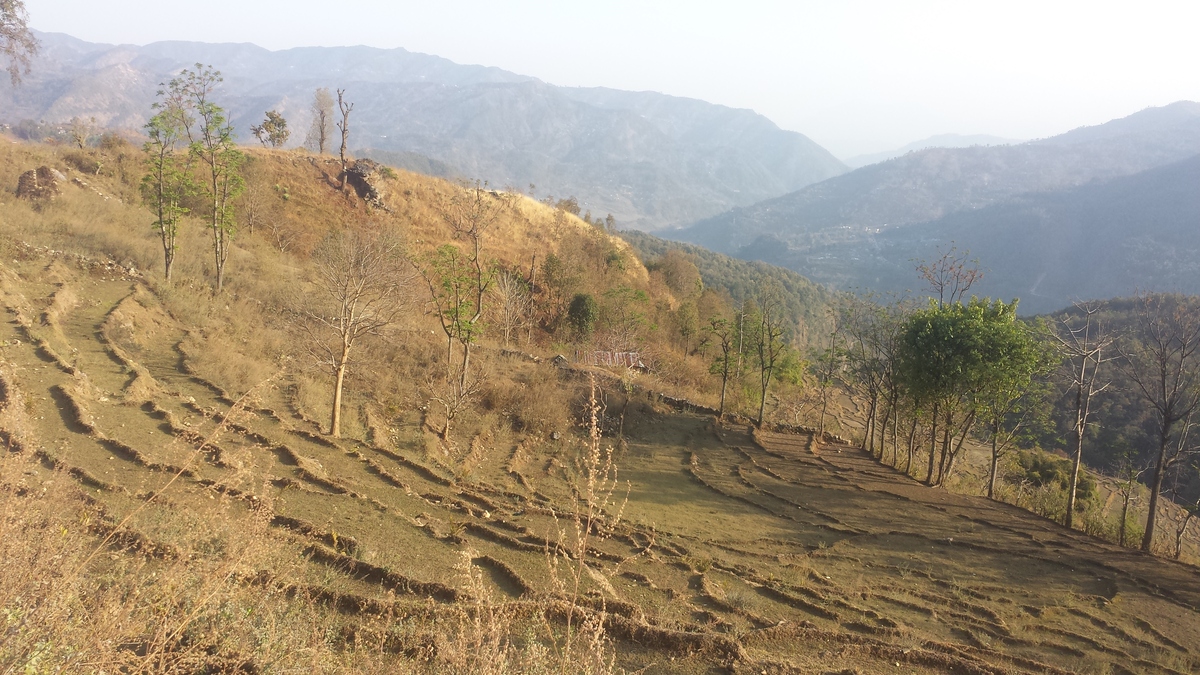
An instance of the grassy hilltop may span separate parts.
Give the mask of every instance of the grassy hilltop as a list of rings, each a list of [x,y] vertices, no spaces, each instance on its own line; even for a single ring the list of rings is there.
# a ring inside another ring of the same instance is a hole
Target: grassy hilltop
[[[504,269],[559,274],[535,295],[537,321],[506,348],[492,316],[476,350],[480,387],[446,439],[438,438],[447,341],[419,279],[410,280],[409,308],[400,324],[362,346],[351,369],[341,439],[326,434],[332,378],[313,366],[292,311],[318,288],[312,258],[335,229],[397,230],[418,263],[453,239],[439,208],[464,188],[407,172],[382,172],[384,212],[336,188],[334,163],[293,153],[254,151],[246,170],[250,188],[224,294],[211,292],[205,231],[186,222],[174,284],[161,281],[161,249],[138,197],[140,153],[119,143],[94,152],[5,143],[0,156],[0,299],[7,314],[0,333],[0,506],[0,602],[4,609],[0,662],[7,672],[256,672],[1053,673],[1188,673],[1200,668],[1200,577],[1195,568],[1122,549],[1006,505],[923,486],[834,437],[766,425],[763,430],[689,411],[716,401],[707,358],[686,344],[682,306],[721,301],[678,273],[705,269],[643,264],[628,244],[568,214],[527,198],[509,195],[484,249]],[[652,372],[555,362],[554,354],[577,349],[565,305],[580,293],[597,301],[595,344],[625,328],[636,332]],[[43,164],[66,174],[59,198],[40,204],[14,199],[18,175]],[[773,398],[774,420],[797,421]],[[844,428],[852,428],[853,401],[845,402]],[[734,409],[753,407],[741,391]]]

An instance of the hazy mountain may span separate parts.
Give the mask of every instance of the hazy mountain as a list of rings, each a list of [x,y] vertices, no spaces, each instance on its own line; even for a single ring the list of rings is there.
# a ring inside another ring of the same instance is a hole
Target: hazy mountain
[[[1179,103],[1052,138],[1010,147],[928,150],[857,170],[789,195],[712,219],[671,235],[730,251],[741,257],[783,265],[815,280],[846,288],[904,289],[917,285],[912,260],[932,257],[952,244],[971,250],[988,272],[979,292],[1006,298],[1021,297],[1023,312],[1055,310],[1077,298],[1127,295],[1139,290],[1180,290],[1200,293],[1200,189],[1200,104]]]
[[[139,47],[91,44],[61,34],[38,34],[44,46],[24,87],[0,89],[0,110],[8,122],[30,119],[53,122],[92,116],[105,125],[136,130],[145,121],[159,83],[196,62],[214,65],[225,75],[217,99],[228,108],[242,139],[250,139],[249,130],[269,108],[281,111],[293,127],[293,145],[302,141],[310,119],[308,106],[315,87],[345,88],[353,103],[351,146],[361,153],[400,153],[413,167],[432,166],[439,174],[483,178],[498,186],[537,187],[537,195],[575,196],[595,214],[613,213],[620,223],[649,229],[691,221],[791,191],[846,171],[842,162],[801,134],[784,131],[755,112],[653,93],[555,87],[535,79],[494,68],[458,64],[436,56],[364,47],[306,48],[272,51],[248,44],[161,42]]]
[[[929,148],[959,148],[977,146],[1012,145],[1023,141],[982,134],[969,135],[951,134],[941,134],[917,141],[893,150],[855,156],[845,160],[844,163],[852,169],[877,163],[898,157],[910,152],[922,150]]]
[[[1200,154],[1200,103],[1180,102],[1163,108],[1149,109],[1103,125],[1075,130],[1057,137],[1010,146],[928,149],[862,168],[779,197],[703,220],[669,236],[730,253],[768,233],[798,247],[851,239],[888,228],[929,221],[958,211],[982,208],[1022,193],[1057,190],[1081,185],[1091,181],[1130,174]]]
[[[922,150],[838,176],[790,194],[704,220],[688,228],[669,232],[669,236],[742,257],[782,264],[813,279],[842,287],[863,286],[893,290],[914,284],[910,258],[934,256],[937,246],[953,240],[971,249],[992,271],[996,294],[1029,297],[1030,291],[1046,297],[1044,309],[1058,308],[1072,295],[1099,295],[1099,288],[1111,288],[1113,294],[1134,292],[1130,276],[1120,277],[1114,268],[1096,271],[1106,283],[1092,287],[1054,280],[1056,273],[1084,268],[1083,246],[1047,247],[1049,241],[1067,241],[1082,225],[1085,213],[1106,223],[1100,245],[1119,245],[1121,227],[1150,232],[1135,208],[1123,206],[1140,203],[1137,189],[1147,190],[1192,165],[1167,166],[1200,154],[1200,103],[1181,102],[1160,108],[1147,109],[1126,118],[1019,145]],[[1188,213],[1191,194],[1183,190],[1160,194],[1161,201],[1143,212]],[[1143,287],[1182,284],[1182,278],[1157,264],[1138,277]],[[1180,227],[1157,233],[1149,248],[1190,245]],[[1029,265],[1049,254],[1064,257],[1056,268],[1031,273]],[[1133,176],[1162,166],[1164,174],[1147,173],[1148,178]],[[1041,300],[1029,300],[1022,307],[1032,311]],[[1036,225],[1037,238],[1022,230]],[[1042,271],[1048,275],[1041,285],[1035,284]],[[1026,250],[1028,241],[1043,242]]]

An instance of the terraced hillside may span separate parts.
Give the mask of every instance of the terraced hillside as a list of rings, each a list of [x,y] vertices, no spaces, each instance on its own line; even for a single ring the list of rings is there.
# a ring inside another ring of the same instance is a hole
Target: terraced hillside
[[[577,473],[583,434],[505,446],[477,437],[467,458],[452,471],[426,443],[419,411],[400,412],[394,421],[368,420],[365,438],[327,439],[295,393],[295,374],[285,368],[238,400],[196,374],[186,347],[189,328],[175,321],[135,271],[31,251],[0,270],[4,439],[10,448],[3,473],[7,526],[21,500],[54,493],[57,506],[86,526],[98,551],[82,561],[98,596],[114,582],[107,574],[129,562],[147,579],[185,561],[212,560],[220,574],[200,581],[195,603],[154,615],[175,631],[132,631],[116,651],[130,655],[199,653],[158,664],[196,672],[266,672],[288,665],[309,670],[445,671],[456,644],[472,644],[470,616],[495,618],[495,609],[563,634],[566,619],[603,619],[620,667],[647,672],[823,673],[1190,673],[1200,669],[1200,574],[1194,569],[1110,546],[1010,507],[921,486],[854,449],[805,434],[756,432],[665,407],[651,394],[604,385],[601,426],[615,445],[620,487],[586,548],[580,595],[554,582],[572,562],[556,545],[582,504]],[[231,619],[259,637],[236,645],[189,633],[205,602],[232,588],[261,601]],[[305,660],[309,643],[272,645],[273,625],[251,619],[294,605],[309,608],[316,642],[335,646],[333,661]],[[512,355],[514,377],[550,377],[576,401],[589,388],[585,373]],[[629,498],[613,526],[626,484]]]

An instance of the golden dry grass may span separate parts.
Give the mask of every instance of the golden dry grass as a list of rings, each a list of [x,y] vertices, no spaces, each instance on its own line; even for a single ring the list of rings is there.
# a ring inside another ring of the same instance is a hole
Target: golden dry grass
[[[329,381],[299,361],[294,336],[278,309],[308,277],[303,256],[283,253],[265,236],[242,238],[225,295],[208,293],[199,232],[175,286],[103,264],[106,254],[147,255],[137,269],[156,269],[149,229],[122,229],[139,212],[79,190],[41,209],[4,206],[0,300],[8,313],[0,335],[0,427],[12,449],[0,462],[1,556],[0,602],[6,623],[0,658],[4,670],[276,672],[607,672],[916,672],[920,673],[1193,672],[1200,666],[1200,582],[1193,568],[1140,556],[1002,504],[925,488],[848,447],[799,434],[759,434],[668,409],[646,391],[703,389],[703,375],[686,359],[662,378],[600,378],[599,447],[588,442],[588,369],[559,367],[484,343],[478,354],[489,385],[448,446],[432,435],[426,377],[439,371],[445,344],[422,315],[362,351],[364,367],[352,382],[346,439],[322,435]],[[335,193],[307,158],[261,152],[261,162],[275,162],[296,223],[335,224],[365,212]],[[543,228],[535,217],[554,213],[524,202],[495,253],[520,263],[530,251],[604,244],[592,229]],[[432,245],[447,236],[428,205],[445,184],[401,173],[390,192],[414,199],[408,214],[411,242]],[[587,491],[588,462],[609,446],[616,471]],[[5,162],[51,161],[46,150],[18,148]],[[629,283],[642,283],[637,266],[626,266]],[[584,524],[589,503],[596,507],[595,528]]]

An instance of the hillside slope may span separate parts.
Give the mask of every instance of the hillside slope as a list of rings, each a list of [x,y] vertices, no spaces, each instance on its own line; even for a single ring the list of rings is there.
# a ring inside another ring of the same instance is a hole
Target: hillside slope
[[[836,439],[797,430],[757,431],[668,407],[651,374],[599,369],[505,348],[485,333],[476,353],[485,381],[447,443],[436,437],[436,395],[446,343],[422,301],[399,329],[369,347],[352,376],[343,439],[323,433],[330,377],[307,362],[285,309],[289,300],[314,289],[305,244],[338,227],[401,223],[415,258],[453,240],[435,210],[458,187],[402,172],[388,181],[389,215],[335,189],[321,163],[287,153],[254,152],[251,181],[263,180],[294,246],[283,253],[267,219],[239,240],[225,294],[213,294],[206,283],[204,231],[189,227],[174,286],[161,282],[148,213],[133,204],[118,170],[64,188],[59,199],[32,206],[9,193],[22,166],[60,161],[55,150],[4,143],[0,156],[0,300],[7,317],[0,332],[0,534],[0,598],[15,629],[0,646],[0,663],[43,668],[140,671],[479,672],[502,663],[517,672],[543,667],[571,629],[600,639],[552,670],[604,672],[607,655],[622,669],[664,673],[875,672],[1027,674],[1090,671],[1176,674],[1200,668],[1200,574],[1193,568],[1120,549],[1008,506],[924,487]],[[489,251],[509,265],[554,252],[579,269],[633,251],[594,228],[526,198],[499,225]],[[643,290],[663,305],[671,302],[636,258],[588,277],[594,293],[606,283]],[[587,458],[608,455],[617,469],[589,482]]]
[[[0,108],[9,124],[25,119],[65,122],[73,117],[94,117],[102,124],[137,130],[146,121],[158,84],[178,70],[198,62],[212,65],[226,75],[217,100],[228,108],[243,140],[267,109],[279,110],[291,122],[293,144],[302,143],[311,118],[309,107],[315,87],[345,88],[355,105],[352,149],[417,153],[449,167],[443,172],[522,188],[535,183],[541,195],[577,196],[587,209],[602,216],[610,212],[625,225],[648,229],[691,221],[800,188],[846,170],[838,160],[801,134],[783,131],[757,113],[657,94],[562,88],[494,68],[461,65],[430,55],[363,47],[303,48],[273,52],[248,44],[157,43],[140,47],[90,44],[59,34],[39,34],[45,46],[21,90],[0,89]]]

